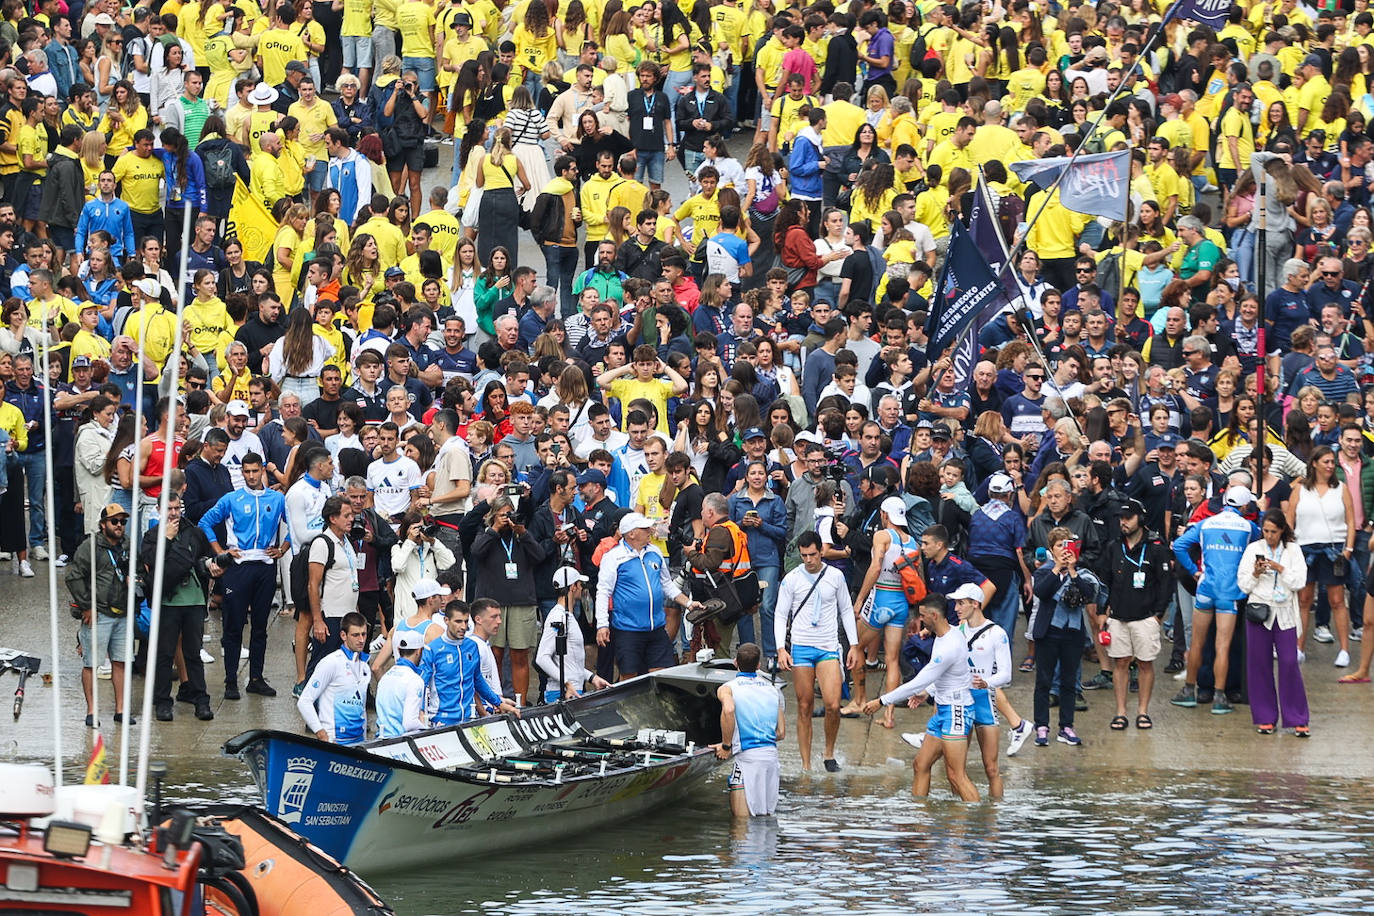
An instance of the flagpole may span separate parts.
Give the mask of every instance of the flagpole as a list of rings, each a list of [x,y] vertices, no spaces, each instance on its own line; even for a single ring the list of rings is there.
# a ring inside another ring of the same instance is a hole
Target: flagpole
[[[1256,470],[1255,493],[1263,496],[1264,461],[1268,424],[1267,415],[1265,366],[1266,356],[1266,345],[1264,329],[1265,316],[1264,312],[1265,298],[1264,284],[1265,248],[1267,241],[1267,171],[1260,169],[1260,179],[1258,183],[1258,228],[1256,244],[1256,263],[1258,267],[1256,281],[1258,309],[1257,314],[1257,365],[1256,370],[1258,415],[1257,442],[1252,446],[1256,459]]]

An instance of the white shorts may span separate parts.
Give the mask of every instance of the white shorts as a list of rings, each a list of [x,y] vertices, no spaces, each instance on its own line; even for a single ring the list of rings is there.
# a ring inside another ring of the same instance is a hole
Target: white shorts
[[[729,781],[730,792],[743,790],[750,815],[755,816],[773,815],[777,805],[780,781],[780,764],[777,747],[754,748],[738,752],[734,758],[734,765]]]

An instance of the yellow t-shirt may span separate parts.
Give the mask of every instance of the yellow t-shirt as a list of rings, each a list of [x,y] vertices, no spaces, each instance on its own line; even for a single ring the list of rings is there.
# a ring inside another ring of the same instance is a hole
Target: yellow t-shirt
[[[974,159],[967,146],[961,149],[955,146],[952,141],[943,141],[932,152],[929,159],[928,165],[939,165],[941,169],[941,184],[947,187],[951,170],[955,168],[962,168],[968,171],[976,186],[978,173]]]
[[[865,121],[865,110],[844,99],[838,99],[823,106],[826,112],[826,125],[822,135],[822,147],[840,146],[852,144],[859,129]]]
[[[607,218],[610,206],[609,199],[612,190],[622,179],[613,173],[609,178],[602,179],[598,173],[583,181],[579,202],[586,234],[586,241],[590,242],[605,239],[609,234]]]
[[[343,0],[343,15],[341,35],[347,37],[355,37],[372,36],[372,13],[373,5],[372,0]]]
[[[328,156],[327,146],[322,135],[327,128],[337,125],[337,117],[331,105],[317,97],[315,103],[308,108],[299,101],[292,104],[288,110],[289,115],[297,118],[300,123],[299,142],[306,155],[321,161],[327,160]],[[311,136],[317,134],[321,135],[319,141],[312,141]]]
[[[941,238],[949,235],[949,225],[946,210],[949,199],[948,186],[936,185],[917,195],[915,202],[916,209],[915,219],[929,228],[934,238]]]
[[[655,524],[668,520],[671,507],[664,509],[659,498],[667,478],[665,472],[647,474],[639,480],[636,494],[633,503],[644,507],[644,515]],[[651,542],[662,551],[667,551],[666,539],[653,538]]]
[[[1155,200],[1163,207],[1170,197],[1175,197],[1179,195],[1179,186],[1178,173],[1165,161],[1157,166],[1153,164],[1147,164],[1144,168],[1144,172],[1151,185]]]
[[[227,312],[225,303],[215,295],[205,301],[197,296],[184,307],[184,324],[190,328],[190,341],[202,353],[208,355],[216,353],[221,345],[221,337],[231,332],[234,326]]]
[[[399,0],[373,0],[373,10],[372,14],[375,26],[383,26],[395,30],[397,26],[397,13]]]
[[[388,220],[385,214],[371,216],[359,229],[354,236],[355,241],[360,234],[369,234],[375,239],[378,249],[378,256],[382,272],[393,266],[398,266],[407,254],[406,241],[400,229]]]
[[[40,128],[36,126],[25,124],[19,135],[17,145],[22,170],[42,177],[47,171],[47,153],[46,128],[42,128],[43,132],[41,138],[39,132]],[[33,165],[26,165],[26,156],[33,161]]]
[[[226,386],[231,386],[230,400],[237,399],[247,402],[249,398],[249,385],[253,377],[252,373],[248,371],[239,376],[234,376],[228,370],[218,373],[212,383],[212,391],[216,393],[223,391]]]
[[[262,111],[255,110],[248,116],[249,154],[261,152],[260,140],[263,135],[272,131],[277,120],[282,116],[274,110]]]
[[[793,99],[789,93],[782,93],[775,98],[771,107],[771,114],[776,123],[778,147],[790,143],[791,139],[807,125],[800,113],[804,109],[818,107],[819,101],[816,97],[804,94],[798,99]]]
[[[737,63],[741,62],[745,59],[743,41],[747,17],[742,9],[719,4],[711,8],[712,34],[713,47],[718,47],[722,42],[729,46]]]
[[[120,197],[135,211],[142,213],[156,213],[160,207],[160,183],[164,176],[164,167],[161,158],[151,155],[145,158],[131,151],[120,155],[112,170],[116,180],[120,185]]]
[[[425,225],[431,229],[431,249],[438,251],[447,266],[452,264],[461,235],[461,226],[458,218],[443,210],[432,210],[416,218],[411,225],[416,226]]]
[[[286,65],[294,60],[303,61],[308,60],[308,50],[299,35],[288,29],[273,28],[266,31],[261,35],[258,45],[258,55],[262,60],[263,80],[269,85],[274,86],[285,81]]]
[[[435,58],[434,36],[435,20],[433,7],[422,0],[407,0],[397,7],[397,21],[401,32],[403,57]]]
[[[957,127],[958,122],[964,115],[961,111],[947,112],[941,111],[930,118],[925,133],[926,142],[938,145],[951,137]]]
[[[147,359],[159,366],[165,365],[166,361],[179,343],[179,337],[175,313],[167,311],[157,301],[144,305],[138,312],[131,315],[124,328],[124,333],[132,337],[136,345],[143,339],[144,354]]]
[[[623,206],[635,215],[647,206],[645,198],[649,193],[649,187],[633,179],[622,179],[612,187],[607,202],[607,212],[619,206]]]
[[[522,24],[515,28],[513,38],[516,49],[516,64],[537,74],[541,71],[545,63],[555,58],[557,51],[557,38],[555,30],[550,27],[544,36],[535,36]]]
[[[643,383],[633,376],[617,378],[610,387],[609,392],[610,396],[619,399],[622,404],[628,404],[635,399],[644,398],[655,406],[658,417],[657,431],[667,434],[667,398],[672,395],[673,386],[671,380],[655,378]],[[627,425],[629,412],[625,410],[623,419]]]
[[[1253,127],[1247,114],[1243,115],[1234,106],[1222,117],[1217,145],[1217,168],[1234,169],[1249,169],[1251,155],[1254,151]],[[1237,137],[1237,152],[1240,158],[1240,163],[1233,162],[1229,138]]]
[[[107,148],[110,154],[117,155],[133,147],[133,135],[148,126],[148,110],[141,105],[131,114],[124,111],[122,124],[116,127],[108,109],[98,129],[109,136]]]
[[[851,201],[850,222],[867,222],[875,231],[879,228],[882,215],[892,208],[892,203],[897,193],[896,188],[890,188],[883,192],[873,206],[869,205],[863,194],[856,191],[852,194]]]
[[[674,213],[674,217],[680,222],[689,218],[693,220],[692,241],[694,245],[700,244],[718,232],[720,224],[720,213],[718,204],[714,196],[710,199],[698,194],[683,202]]]

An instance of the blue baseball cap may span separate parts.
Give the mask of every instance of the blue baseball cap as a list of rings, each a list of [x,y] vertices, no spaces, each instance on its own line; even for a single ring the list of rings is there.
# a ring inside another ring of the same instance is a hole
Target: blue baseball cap
[[[767,439],[768,437],[761,428],[756,427],[752,427],[745,430],[741,441],[748,441],[752,439],[760,438]]]
[[[594,468],[590,468],[577,477],[577,484],[582,485],[590,483],[606,486],[608,482],[606,476],[601,470]]]

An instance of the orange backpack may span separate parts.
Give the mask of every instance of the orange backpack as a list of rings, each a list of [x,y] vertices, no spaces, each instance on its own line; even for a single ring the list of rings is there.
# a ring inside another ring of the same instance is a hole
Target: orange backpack
[[[921,566],[922,556],[918,550],[904,552],[893,564],[893,569],[899,573],[907,602],[912,606],[916,605],[927,596],[927,588],[921,574]]]

